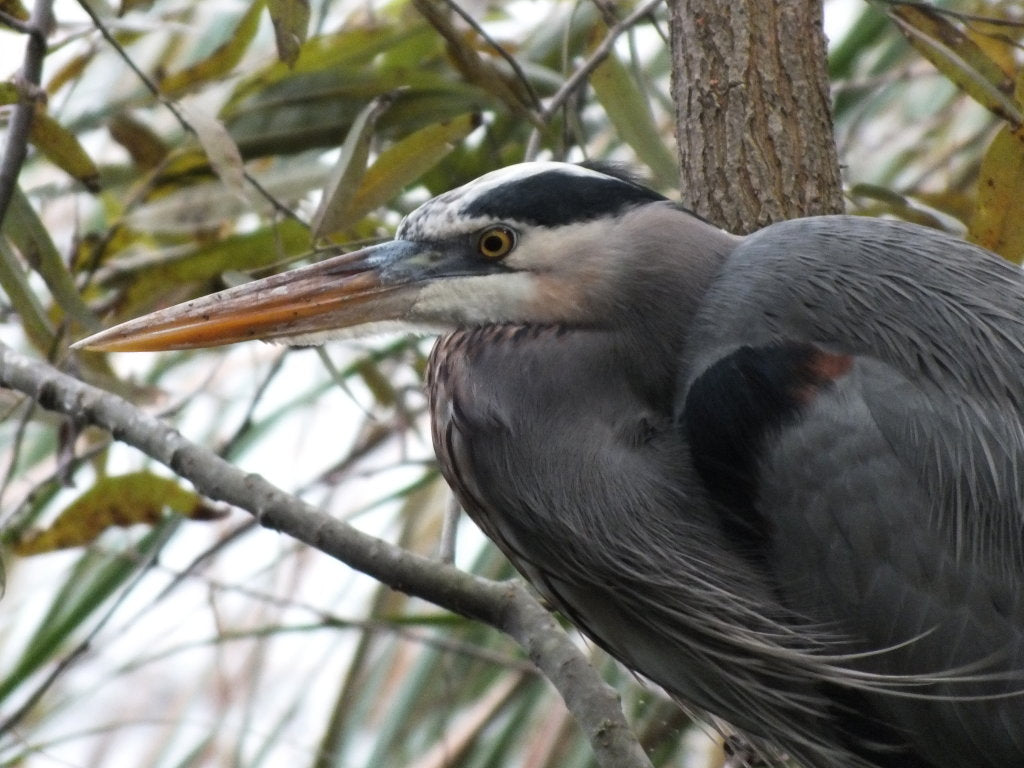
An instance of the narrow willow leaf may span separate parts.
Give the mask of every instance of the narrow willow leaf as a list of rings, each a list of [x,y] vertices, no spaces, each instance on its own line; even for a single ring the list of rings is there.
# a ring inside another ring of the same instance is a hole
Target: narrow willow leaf
[[[25,334],[36,349],[45,354],[53,349],[56,335],[44,309],[33,292],[20,261],[5,238],[0,238],[0,285],[6,300],[17,314]]]
[[[30,130],[30,141],[55,165],[83,184],[91,191],[98,191],[99,170],[81,145],[75,135],[66,129],[43,109],[37,107]]]
[[[17,543],[14,548],[16,554],[26,556],[86,545],[96,540],[103,532],[112,527],[126,527],[138,524],[154,525],[162,521],[168,511],[193,519],[202,520],[214,519],[221,516],[195,492],[184,488],[175,480],[143,471],[119,476],[102,478],[69,505],[49,528]]]
[[[176,152],[162,166],[152,199],[127,213],[122,219],[126,225],[140,232],[177,236],[208,232],[221,226],[224,221],[252,212],[265,216],[273,216],[275,211],[263,197],[253,195],[251,200],[224,194],[224,185],[217,179],[196,182],[210,176],[210,165],[203,152],[198,149],[181,153]],[[323,187],[329,171],[310,157],[294,163],[281,163],[262,170],[255,175],[261,186],[277,200],[295,200]]]
[[[861,183],[851,185],[849,196],[860,205],[859,213],[872,216],[880,216],[889,215],[926,226],[958,234],[962,233],[964,219],[948,215],[941,209],[935,207],[918,195],[911,197],[884,186]]]
[[[1020,202],[1024,197],[1024,129],[1013,130],[1006,126],[998,133],[983,158],[979,172],[977,206],[969,228],[968,237],[974,242],[998,253],[1008,260],[1020,264],[1024,259],[1024,218],[1020,210]]]
[[[339,158],[325,187],[321,201],[312,219],[311,226],[314,239],[318,239],[341,228],[339,222],[365,173],[376,121],[393,102],[393,95],[382,95],[370,101],[356,117],[344,141]]]
[[[294,257],[308,250],[310,242],[308,230],[299,222],[290,219],[266,226],[254,232],[236,235],[208,244],[199,243],[181,253],[176,252],[132,270],[114,271],[108,278],[117,283],[128,275],[133,278],[118,304],[116,313],[108,319],[112,322],[127,319],[152,310],[176,298],[183,300],[193,297],[197,289],[231,270],[252,270]],[[180,295],[169,295],[172,286],[184,292]]]
[[[97,56],[98,49],[92,48],[86,52],[74,57],[58,69],[45,84],[45,91],[51,96],[67,85],[75,85],[81,77],[85,77],[85,70]]]
[[[159,83],[160,91],[166,95],[175,96],[228,74],[238,63],[254,38],[258,29],[263,4],[262,0],[254,0],[224,43],[208,56],[178,72],[167,75]]]
[[[108,129],[113,139],[125,149],[139,168],[148,170],[156,167],[165,160],[168,154],[168,147],[151,128],[136,120],[127,114],[117,114],[111,119],[108,125]]]
[[[97,191],[99,174],[96,166],[80,144],[75,135],[64,127],[46,112],[44,102],[38,100],[30,129],[30,140],[44,156],[67,173],[81,182],[92,191]],[[17,84],[9,82],[0,83],[0,104],[5,105],[18,103],[23,96],[22,91]]]
[[[441,161],[461,141],[480,125],[480,116],[475,113],[467,113],[450,120],[425,127],[404,138],[381,153],[373,164],[366,172],[358,188],[347,202],[345,207],[334,215],[334,228],[326,231],[324,236],[342,231],[376,208],[385,204]]]
[[[20,21],[28,21],[29,17],[29,12],[19,0],[0,0],[0,10],[11,17]]]
[[[302,45],[306,41],[310,14],[310,10],[308,0],[268,0],[268,8],[274,28],[277,49],[279,59],[290,66],[294,65]]]
[[[867,48],[880,46],[880,42],[891,27],[888,18],[873,5],[865,4],[858,17],[848,28],[841,39],[829,41],[828,65],[830,79],[837,80],[851,77],[854,73],[857,60]]]
[[[379,18],[376,22],[314,37],[304,45],[300,56],[293,67],[278,61],[244,78],[233,91],[221,114],[227,119],[250,108],[254,101],[259,101],[267,91],[284,82],[281,93],[288,92],[301,99],[303,94],[312,95],[311,90],[300,85],[309,75],[328,77],[333,74],[339,76],[346,67],[372,75],[374,63],[383,55],[391,56],[407,47],[422,50],[418,43],[424,36],[437,37],[421,24],[410,31],[383,24]],[[332,85],[341,86],[344,82],[336,79]]]
[[[21,92],[17,86],[12,82],[0,82],[0,104],[5,105],[17,103],[21,97]]]
[[[901,4],[891,8],[890,13],[900,30],[911,44],[955,85],[984,107],[1016,126],[1024,120],[1020,106],[1013,99],[1013,79],[974,42],[953,25],[940,13],[918,4]]]
[[[85,330],[97,329],[99,324],[92,312],[84,303],[66,266],[46,227],[20,188],[15,188],[4,223],[5,233],[25,259],[42,278],[53,297],[55,303],[63,315],[71,318]]]
[[[664,138],[655,124],[647,98],[638,84],[613,52],[591,74],[590,83],[620,138],[632,147],[641,161],[651,169],[659,185],[668,188],[678,187],[678,164],[671,151],[666,147]]]
[[[189,100],[185,99],[180,102],[179,106],[196,135],[214,171],[228,189],[242,200],[246,200],[245,189],[244,164],[240,150],[229,132],[220,121],[196,106]]]

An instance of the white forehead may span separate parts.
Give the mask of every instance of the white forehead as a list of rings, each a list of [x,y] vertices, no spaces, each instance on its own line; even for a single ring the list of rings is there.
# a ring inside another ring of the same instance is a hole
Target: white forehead
[[[537,161],[515,164],[490,172],[472,181],[429,200],[406,216],[398,227],[396,237],[400,239],[418,239],[442,234],[449,235],[472,231],[493,221],[490,216],[467,216],[461,213],[476,200],[503,185],[552,171],[565,175],[602,178],[606,175],[574,164],[551,161]]]

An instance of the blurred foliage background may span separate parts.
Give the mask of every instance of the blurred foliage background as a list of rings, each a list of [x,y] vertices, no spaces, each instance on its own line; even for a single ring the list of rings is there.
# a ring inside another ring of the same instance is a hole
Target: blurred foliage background
[[[669,195],[677,185],[665,6],[658,3],[540,0],[511,2],[355,1],[124,0],[119,3],[57,2],[27,160],[11,199],[0,239],[0,340],[125,396],[173,421],[190,438],[377,535],[427,554],[436,548],[447,496],[432,461],[420,381],[431,340],[398,338],[300,351],[255,344],[204,352],[108,356],[68,352],[68,344],[92,330],[306,260],[333,243],[361,244],[389,237],[401,216],[427,198],[500,166],[533,158],[628,162]],[[0,766],[50,767],[302,766],[515,767],[590,766],[594,758],[557,697],[510,641],[493,631],[386,589],[319,554],[256,526],[247,516],[206,502],[162,468],[103,434],[60,419],[14,393],[0,391],[0,520],[4,589],[0,610]],[[1019,262],[1024,252],[1021,40],[1024,11],[1017,2],[952,2],[931,6],[827,0],[836,129],[850,212],[901,217],[964,234]],[[626,712],[658,766],[718,766],[722,752],[687,716],[593,649],[594,660],[622,691]],[[3,115],[27,92],[19,68],[28,11],[15,0],[0,2]],[[500,579],[511,569],[468,523],[462,523],[456,563],[469,570]]]

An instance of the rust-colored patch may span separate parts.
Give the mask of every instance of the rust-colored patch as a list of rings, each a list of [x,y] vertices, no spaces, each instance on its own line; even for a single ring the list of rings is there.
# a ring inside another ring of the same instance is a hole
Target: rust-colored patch
[[[792,389],[793,396],[801,405],[808,405],[817,395],[822,388],[844,376],[851,370],[853,363],[853,357],[848,355],[835,355],[816,349],[807,359],[801,375],[802,381]]]
[[[809,368],[814,378],[824,380],[833,381],[847,374],[853,366],[853,356],[847,355],[836,355],[818,351],[809,362]]]

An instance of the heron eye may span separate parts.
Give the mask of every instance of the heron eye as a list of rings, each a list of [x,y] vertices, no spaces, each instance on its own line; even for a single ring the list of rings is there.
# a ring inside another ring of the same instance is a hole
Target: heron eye
[[[477,245],[480,255],[490,260],[497,260],[508,254],[516,246],[516,233],[508,227],[498,226],[486,229],[482,232],[478,240]]]

